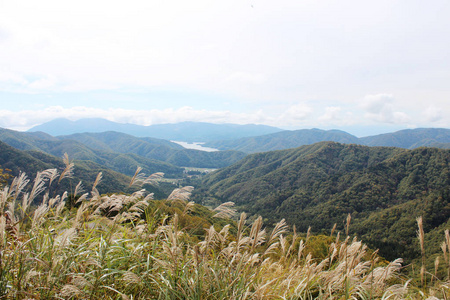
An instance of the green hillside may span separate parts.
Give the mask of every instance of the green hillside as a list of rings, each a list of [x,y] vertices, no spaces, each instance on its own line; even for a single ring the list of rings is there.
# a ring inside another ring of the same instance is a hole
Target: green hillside
[[[438,128],[419,128],[417,129],[412,129],[402,130],[395,132],[366,137],[360,139],[363,144],[370,146],[384,146],[399,147],[408,149],[412,149],[424,146],[449,148],[450,140],[450,129]]]
[[[263,152],[276,150],[280,150],[299,147],[299,146],[312,144],[323,141],[331,141],[350,144],[351,143],[357,144],[360,143],[358,138],[343,131],[337,130],[328,130],[328,131],[317,129],[302,129],[304,130],[285,131],[259,136],[230,140],[225,140],[209,142],[204,145],[206,146],[222,150],[228,150],[232,149],[249,153]]]
[[[27,174],[28,178],[33,179],[38,171],[56,168],[60,174],[65,167],[62,159],[39,151],[24,151],[18,150],[0,141],[0,164],[1,168],[10,169],[13,176],[17,176],[22,172]],[[100,190],[117,192],[126,190],[130,178],[120,173],[115,172],[93,162],[89,167],[80,163],[75,162],[74,175],[72,179],[62,179],[57,188],[58,191],[73,191],[78,182],[82,181],[86,190],[89,191],[99,172],[102,172],[103,178],[98,188]]]
[[[179,145],[168,141],[150,138],[139,138],[122,133],[114,132],[105,132],[101,133],[90,133],[76,134],[68,136],[63,136],[57,137],[63,140],[74,140],[80,142],[93,149],[106,150],[121,153],[132,153],[147,158],[166,162],[176,166],[183,167],[219,168],[231,165],[244,157],[244,153],[236,151],[227,151],[207,152],[198,150],[186,149]]]
[[[20,150],[39,150],[39,147],[35,145],[35,142],[41,140],[47,140],[47,134],[44,134],[42,139],[40,138],[40,134],[35,133],[31,134],[16,131],[2,128],[0,128],[0,141],[1,141],[11,146]]]
[[[300,231],[306,231],[310,225],[313,231],[317,232],[330,230],[336,222],[339,229],[343,229],[342,221],[350,212],[355,233],[368,239],[370,245],[383,245],[375,242],[389,239],[393,246],[380,248],[381,254],[389,258],[396,256],[410,259],[416,256],[406,248],[396,247],[402,243],[409,243],[415,236],[414,221],[420,215],[424,215],[426,227],[431,230],[447,221],[450,215],[446,209],[449,200],[448,191],[450,184],[450,151],[432,148],[419,148],[414,150],[341,144],[329,142],[323,142],[294,149],[254,154],[233,165],[206,176],[202,182],[196,196],[197,201],[204,199],[216,199],[221,202],[232,201],[241,209],[250,213],[262,215],[269,223],[284,217],[291,224],[295,224]],[[401,235],[390,231],[386,218],[392,209],[405,205],[411,209],[400,209],[401,215],[409,220],[400,226],[409,228],[405,234],[409,239],[401,239]],[[433,218],[426,210],[440,209]],[[378,228],[378,236],[371,233]],[[417,205],[424,201],[425,205]],[[388,234],[394,234],[394,239]]]
[[[57,157],[61,157],[66,153],[73,159],[81,161],[90,161],[109,169],[122,173],[126,175],[132,176],[138,166],[142,167],[144,173],[149,174],[157,172],[164,172],[167,177],[180,177],[184,170],[169,163],[132,154],[114,152],[107,148],[99,150],[93,149],[80,142],[70,139],[58,139],[42,133],[25,133],[4,129],[0,129],[0,140],[20,150],[32,150],[41,151]]]
[[[324,141],[332,141],[347,144],[357,144],[371,146],[398,147],[400,148],[413,149],[425,146],[446,149],[450,148],[450,129],[434,128],[423,128],[419,129],[411,129],[378,135],[359,138],[340,130],[333,130],[307,129],[291,131],[285,131],[259,136],[229,140],[218,140],[206,143],[205,146],[216,148],[222,150],[235,150],[252,153],[288,149]]]
[[[444,230],[450,228],[450,190],[447,186],[447,189],[428,193],[422,197],[418,197],[413,200],[371,213],[367,218],[361,218],[351,226],[352,231],[368,244],[384,253],[389,260],[400,255],[410,260],[420,258],[420,249],[418,240],[416,235],[417,229],[416,218],[422,215],[424,222],[425,240],[428,246],[427,252],[428,262],[428,266],[433,266],[434,260],[437,254],[442,254],[441,245],[444,234]]]
[[[184,149],[183,147],[175,143],[166,140],[148,137],[144,138],[139,138],[128,134],[111,131],[106,131],[101,133],[78,133],[70,135],[57,136],[58,139],[63,140],[74,140],[80,142],[89,147],[94,149],[125,153],[137,153],[135,152],[145,153],[149,152],[153,149],[161,146],[176,149]]]
[[[142,166],[145,173],[164,172],[169,177],[179,177],[182,172],[181,167],[216,168],[228,166],[243,158],[247,154],[236,151],[224,151],[208,152],[197,150],[186,149],[179,145],[168,141],[150,138],[139,138],[116,132],[92,133],[77,134],[55,138],[42,133],[21,132],[0,128],[0,140],[20,150],[39,150],[57,156],[67,153],[76,160],[90,160],[127,175],[132,175],[137,165]],[[131,168],[123,168],[127,163],[131,163]]]

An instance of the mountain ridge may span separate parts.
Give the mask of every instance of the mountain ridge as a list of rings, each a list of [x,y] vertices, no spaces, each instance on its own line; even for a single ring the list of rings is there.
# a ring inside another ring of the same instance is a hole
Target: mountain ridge
[[[327,130],[327,131],[314,128],[312,129],[303,129],[291,131],[284,131],[261,136],[224,141],[214,141],[205,143],[205,146],[216,148],[220,150],[228,150],[232,149],[249,153],[262,152],[287,149],[315,143],[323,141],[332,141],[350,144],[359,142],[358,138],[346,132],[339,130]]]
[[[294,148],[323,141],[330,141],[348,144],[356,144],[370,146],[399,147],[399,148],[412,149],[424,146],[441,148],[446,149],[450,148],[450,129],[440,128],[419,128],[415,129],[407,129],[389,133],[359,138],[344,131],[338,130],[304,129],[289,131],[284,131],[266,135],[232,140],[213,141],[205,143],[205,146],[216,148],[222,150],[236,150],[248,153],[253,153]]]
[[[127,134],[115,132],[93,133],[84,133],[68,136],[52,137],[44,134],[44,139],[40,139],[41,134],[26,132],[20,132],[0,128],[0,140],[20,150],[36,150],[45,152],[59,157],[67,152],[72,158],[80,160],[91,160],[114,170],[121,172],[125,171],[117,165],[125,165],[123,160],[127,160],[133,163],[133,168],[126,168],[125,174],[132,176],[137,165],[143,166],[146,173],[165,172],[169,177],[182,174],[182,167],[218,168],[230,165],[245,156],[244,152],[232,151],[226,151],[206,152],[198,150],[186,149],[179,145],[165,140],[150,138],[138,138]],[[120,157],[123,161],[117,161]]]
[[[123,124],[101,119],[81,119],[77,121],[70,121],[66,119],[57,119],[34,127],[27,132],[43,130],[35,135],[44,138],[50,138],[43,131],[50,133],[55,130],[65,131],[65,134],[52,134],[56,136],[64,136],[83,133],[97,133],[111,131],[122,132],[136,137],[149,139],[153,138],[170,141],[198,142],[205,142],[204,146],[221,150],[233,150],[252,153],[288,149],[324,141],[332,141],[342,143],[375,146],[397,147],[411,149],[424,146],[441,148],[446,149],[450,148],[450,129],[442,128],[426,128],[406,129],[393,132],[361,137],[357,137],[347,132],[338,129],[326,130],[314,128],[310,129],[288,130],[262,125],[217,124],[200,122],[185,122],[170,124],[159,124],[148,126],[143,126],[132,124]]]
[[[227,139],[258,135],[282,131],[281,129],[272,126],[251,124],[241,125],[228,123],[222,124],[217,124],[202,122],[187,122],[160,124],[146,126],[133,124],[126,124],[114,122],[105,119],[97,118],[82,119],[75,121],[60,118],[32,127],[28,132],[42,131],[54,136],[67,135],[78,133],[92,132],[96,133],[108,131],[115,131],[124,133],[139,137],[148,137],[159,138],[167,140],[176,140],[188,142],[203,142],[216,139]]]
[[[13,176],[17,176],[21,173],[25,173],[32,180],[37,173],[47,169],[56,168],[60,173],[65,167],[62,159],[52,155],[47,154],[43,152],[32,150],[23,151],[15,148],[1,141],[0,142],[0,167],[10,169]],[[122,191],[127,188],[130,177],[102,166],[93,162],[89,168],[76,162],[73,178],[70,180],[63,179],[58,189],[62,191],[72,191],[76,184],[81,180],[84,187],[90,189],[98,173],[102,171],[103,179],[99,187],[100,190],[112,190],[118,192]]]

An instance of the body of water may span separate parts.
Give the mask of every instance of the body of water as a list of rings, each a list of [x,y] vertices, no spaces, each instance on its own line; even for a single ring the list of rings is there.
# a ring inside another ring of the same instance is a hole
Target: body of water
[[[195,142],[191,143],[179,141],[170,141],[182,146],[187,149],[192,149],[204,151],[209,152],[219,151],[220,150],[213,148],[205,147],[201,146],[205,143],[199,142]]]

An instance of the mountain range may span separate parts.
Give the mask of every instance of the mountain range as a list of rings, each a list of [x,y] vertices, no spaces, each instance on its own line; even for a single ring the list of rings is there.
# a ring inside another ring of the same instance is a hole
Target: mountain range
[[[289,131],[287,130],[275,133],[265,135],[229,140],[212,141],[205,143],[205,146],[215,148],[221,150],[229,150],[231,149],[245,152],[246,153],[253,153],[295,148],[300,146],[312,144],[323,141],[332,141],[349,144],[361,144],[360,140],[355,136],[343,131],[337,130],[303,129],[299,130]]]
[[[113,122],[105,119],[96,118],[82,119],[75,121],[71,121],[63,118],[53,120],[31,128],[28,132],[34,132],[41,131],[54,136],[67,135],[78,133],[93,132],[98,133],[108,131],[113,131],[120,132],[139,137],[150,137],[162,139],[189,142],[204,142],[212,140],[225,139],[233,139],[237,138],[261,135],[277,132],[282,130],[278,128],[264,125],[258,125],[250,124],[246,125],[228,124],[217,124],[198,122],[184,122],[172,124],[161,124],[146,126],[131,124],[125,124]]]
[[[226,151],[206,152],[198,150],[186,149],[179,145],[165,140],[150,138],[139,138],[122,133],[114,132],[76,134],[67,136],[54,137],[41,132],[21,132],[5,129],[0,129],[0,140],[20,150],[38,150],[59,157],[66,153],[73,159],[85,161],[92,161],[127,175],[133,175],[137,166],[143,167],[145,173],[165,172],[168,177],[179,177],[183,171],[182,167],[219,168],[230,165],[244,157],[244,153],[236,151]]]
[[[204,142],[204,146],[221,150],[233,150],[252,153],[288,149],[323,141],[331,141],[348,144],[357,144],[371,146],[382,146],[412,149],[423,146],[450,149],[450,129],[438,128],[429,128],[407,129],[395,132],[363,137],[357,137],[344,131],[338,130],[305,129],[295,130],[284,130],[274,127],[259,125],[218,124],[195,122],[185,122],[173,124],[164,124],[145,126],[117,123],[103,119],[83,119],[76,121],[70,121],[66,119],[57,119],[31,128],[28,132],[44,137],[43,132],[53,136],[67,136],[74,138],[73,134],[86,133],[99,133],[109,131],[121,132],[136,137],[151,139],[159,139],[159,143],[166,139],[166,145],[174,149],[173,143],[169,144],[168,140],[188,142]],[[106,145],[95,145],[101,148]],[[152,144],[157,140],[151,140]]]
[[[421,128],[417,129],[408,129],[395,132],[359,138],[343,131],[335,130],[306,129],[289,131],[285,131],[259,136],[243,138],[232,140],[222,140],[207,142],[205,146],[212,147],[221,150],[235,150],[252,153],[288,149],[311,144],[323,141],[332,141],[347,144],[357,144],[371,146],[377,146],[396,147],[408,149],[412,149],[424,146],[441,148],[446,149],[450,148],[450,129],[434,128]]]

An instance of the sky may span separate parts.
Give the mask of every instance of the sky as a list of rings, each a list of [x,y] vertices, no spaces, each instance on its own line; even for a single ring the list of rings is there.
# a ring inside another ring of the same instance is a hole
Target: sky
[[[361,136],[419,127],[450,127],[450,0],[382,0],[372,1],[350,0],[216,0],[138,0],[120,1],[0,0],[0,127],[18,130],[25,130],[56,118],[76,119],[98,117],[118,122],[145,125],[191,121],[218,123],[264,124],[286,129],[302,129],[306,128],[339,129]]]

